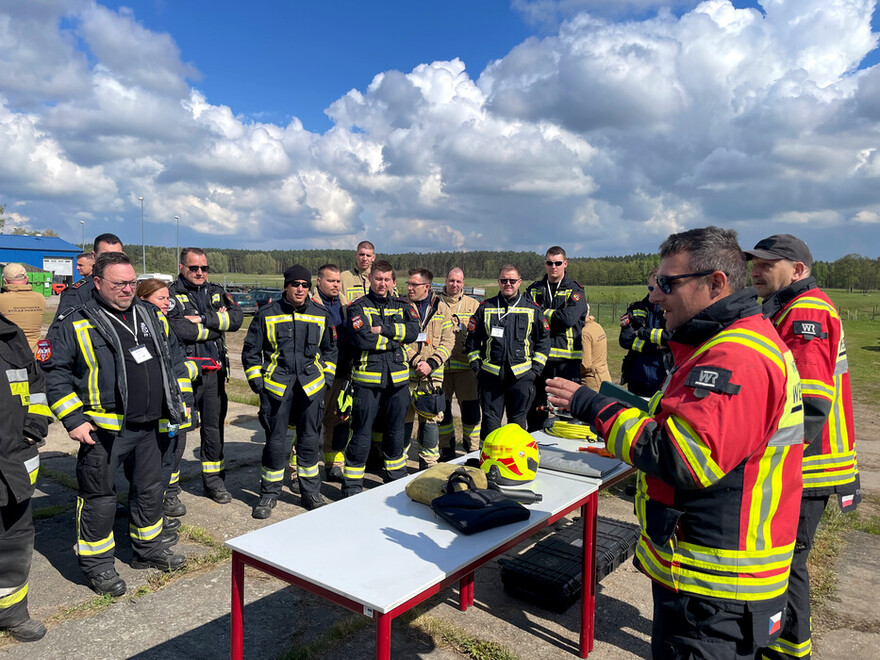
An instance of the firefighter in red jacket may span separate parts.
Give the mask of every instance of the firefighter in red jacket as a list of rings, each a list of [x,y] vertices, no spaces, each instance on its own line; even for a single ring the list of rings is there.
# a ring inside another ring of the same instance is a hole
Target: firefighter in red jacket
[[[761,313],[753,289],[744,288],[747,267],[733,231],[710,227],[671,235],[660,247],[661,263],[652,300],[664,308],[676,367],[646,413],[559,378],[547,382],[551,403],[569,408],[577,418],[590,422],[606,441],[609,453],[640,469],[635,507],[642,529],[635,560],[636,566],[653,580],[654,606],[652,648],[654,658],[753,658],[758,649],[769,645],[781,632],[801,495],[801,463],[803,451],[803,414],[798,375],[790,352]]]
[[[831,494],[836,494],[842,511],[854,510],[861,498],[856,457],[851,394],[843,329],[839,314],[825,293],[819,290],[815,278],[811,277],[812,256],[806,244],[790,234],[769,236],[745,254],[752,260],[751,278],[763,302],[764,315],[775,325],[778,333],[793,354],[801,379],[805,421],[805,445],[803,463],[803,495],[789,589],[789,608],[780,638],[762,653],[769,658],[810,658],[811,652],[809,578],[806,564],[816,529]]]

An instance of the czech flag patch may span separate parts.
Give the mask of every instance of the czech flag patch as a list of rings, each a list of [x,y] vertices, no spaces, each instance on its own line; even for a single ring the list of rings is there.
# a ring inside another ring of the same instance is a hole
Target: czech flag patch
[[[781,629],[782,618],[783,612],[781,611],[769,617],[769,625],[768,634],[772,635],[780,631]]]

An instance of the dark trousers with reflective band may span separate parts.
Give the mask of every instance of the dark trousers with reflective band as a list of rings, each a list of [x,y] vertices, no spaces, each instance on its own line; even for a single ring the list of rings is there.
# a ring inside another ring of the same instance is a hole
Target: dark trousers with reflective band
[[[117,494],[115,478],[119,466],[124,463],[131,482],[129,496],[130,534],[133,553],[136,558],[146,558],[162,551],[159,540],[162,530],[162,508],[165,483],[162,477],[162,455],[167,437],[158,433],[158,422],[142,425],[127,425],[119,435],[115,436],[100,430],[92,433],[95,445],[80,445],[76,469],[79,488],[77,504],[77,544],[80,568],[87,577],[92,577],[114,566],[114,552],[113,525],[116,512]]]
[[[344,462],[343,452],[348,441],[349,429],[349,421],[342,422],[336,414],[337,400],[345,380],[337,378],[324,394],[324,409],[322,421],[323,451],[323,460],[327,470],[334,465],[342,466]]]
[[[657,660],[752,660],[761,646],[765,646],[778,635],[781,625],[771,634],[772,625],[771,618],[775,613],[780,623],[784,613],[782,604],[767,605],[763,604],[749,605],[742,602],[703,598],[682,592],[676,593],[653,581],[652,657]]]
[[[791,567],[789,582],[787,613],[781,635],[771,646],[762,650],[762,657],[770,659],[811,658],[811,618],[809,576],[807,568],[807,561],[819,522],[827,505],[829,497],[808,497],[806,491],[801,506],[796,541]]]
[[[439,427],[437,422],[425,420],[416,415],[417,420],[405,423],[405,450],[408,454],[408,449],[412,440],[413,427],[417,425],[417,440],[419,444],[419,469],[424,469],[437,463],[439,459]]]
[[[444,449],[455,449],[456,444],[452,401],[453,395],[458,399],[462,429],[462,447],[468,452],[478,448],[481,416],[476,374],[469,369],[465,371],[458,370],[445,372],[443,390],[446,396],[446,405],[443,419],[439,424],[439,444]]]
[[[270,428],[262,454],[262,467],[260,487],[260,496],[278,499],[281,492],[285,470],[288,466],[292,446],[288,438],[288,427],[294,426],[296,434],[296,454],[297,476],[302,494],[319,494],[321,483],[318,464],[320,459],[321,449],[320,424],[323,411],[323,391],[315,399],[309,399],[299,382],[289,385],[281,400],[268,394],[268,420]]]
[[[550,415],[545,411],[537,411],[538,407],[547,405],[546,381],[556,377],[580,383],[580,362],[576,360],[549,360],[542,373],[535,380],[535,397],[529,408],[527,419],[527,428],[529,432],[542,429],[544,423]]]
[[[483,419],[481,427],[480,438],[482,442],[490,433],[501,426],[502,413],[506,411],[508,423],[517,423],[525,429],[527,425],[527,415],[529,407],[534,397],[534,372],[528,372],[517,380],[509,371],[505,370],[500,378],[484,371],[479,374],[480,401]]]
[[[364,471],[371,445],[371,437],[374,423],[379,417],[384,427],[382,436],[382,451],[387,481],[392,481],[407,476],[406,461],[404,454],[405,432],[405,419],[410,400],[408,384],[405,382],[398,386],[392,385],[374,388],[355,385],[353,395],[352,430],[348,445],[345,451],[345,462],[343,484],[343,492],[349,494],[361,491]]]
[[[206,488],[216,489],[224,486],[225,471],[224,466],[224,427],[228,404],[225,388],[225,370],[204,371],[194,390],[196,406],[200,414],[200,458],[202,466],[202,479]]]
[[[20,502],[9,502],[0,508],[0,575],[0,629],[12,627],[28,619],[27,598],[29,572],[33,553],[35,535],[31,507],[31,498]],[[4,484],[0,483],[0,488],[5,488]],[[7,497],[12,498],[11,494],[7,493]]]
[[[163,454],[162,465],[163,480],[167,485],[165,491],[165,497],[177,496],[181,491],[179,483],[180,468],[186,444],[186,432],[178,432],[174,438],[169,438],[167,446]]]

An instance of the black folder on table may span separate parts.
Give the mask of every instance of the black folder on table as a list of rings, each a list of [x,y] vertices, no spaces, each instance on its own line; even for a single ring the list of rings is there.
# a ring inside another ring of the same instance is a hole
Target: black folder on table
[[[619,467],[622,463],[618,459],[605,457],[593,453],[574,451],[551,446],[539,446],[540,456],[540,469],[579,475],[594,478],[603,478]]]

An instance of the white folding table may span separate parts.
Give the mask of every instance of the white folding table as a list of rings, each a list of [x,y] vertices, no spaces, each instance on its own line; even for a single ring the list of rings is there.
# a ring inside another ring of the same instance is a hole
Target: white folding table
[[[376,620],[376,658],[390,658],[390,626],[393,619],[451,584],[460,583],[459,607],[464,612],[474,601],[473,585],[475,569],[580,507],[583,523],[583,565],[580,654],[585,659],[593,646],[593,620],[595,604],[595,527],[598,489],[624,477],[632,470],[622,462],[620,469],[602,479],[590,479],[541,470],[529,488],[543,495],[543,501],[529,506],[530,519],[471,535],[462,535],[435,515],[430,507],[410,500],[403,490],[413,475],[226,541],[232,552],[231,657],[236,660],[243,657],[243,610],[244,566],[250,566]]]

